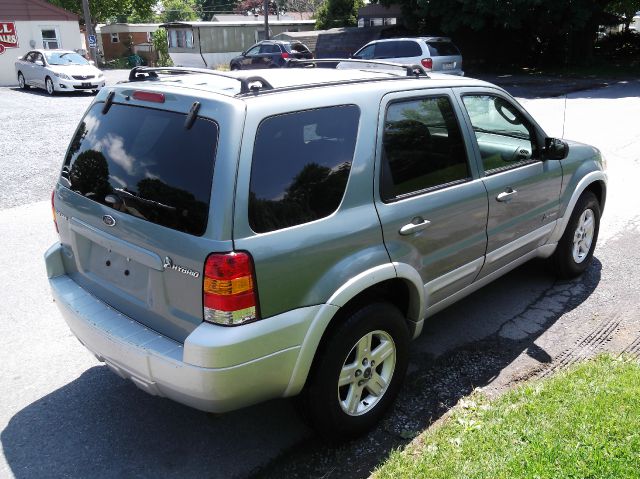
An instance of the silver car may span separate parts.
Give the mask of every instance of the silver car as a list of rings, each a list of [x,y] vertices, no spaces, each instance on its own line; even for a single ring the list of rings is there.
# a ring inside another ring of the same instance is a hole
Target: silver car
[[[25,90],[32,86],[45,89],[49,95],[53,95],[59,92],[88,91],[96,93],[105,85],[105,79],[103,73],[90,62],[76,52],[67,50],[32,50],[21,57],[14,63],[19,87]]]
[[[351,58],[366,60],[383,60],[387,62],[416,65],[421,65],[425,70],[461,76],[465,75],[462,69],[462,54],[449,37],[416,37],[414,38],[397,38],[372,41],[364,46],[354,54]]]
[[[325,436],[346,438],[370,429],[391,405],[400,388],[408,364],[410,340],[419,336],[429,317],[534,257],[550,258],[561,277],[575,277],[586,270],[591,262],[605,201],[607,177],[601,153],[591,146],[549,138],[535,121],[505,90],[482,81],[402,67],[390,71],[295,68],[226,73],[200,69],[138,67],[131,72],[130,81],[103,89],[89,107],[70,143],[51,201],[59,239],[44,255],[50,287],[67,324],[80,341],[111,369],[145,391],[206,411],[225,412],[274,398],[298,396],[313,425]]]

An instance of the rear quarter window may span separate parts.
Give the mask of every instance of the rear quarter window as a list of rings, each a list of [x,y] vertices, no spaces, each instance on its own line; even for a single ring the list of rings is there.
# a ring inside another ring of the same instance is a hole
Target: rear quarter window
[[[101,114],[104,103],[97,103],[89,111],[81,122],[73,138],[65,159],[60,180],[63,185],[95,202],[113,207],[119,211],[167,227],[195,235],[202,235],[206,229],[218,133],[217,123],[199,117],[190,129],[184,128],[185,114],[127,105],[113,104],[106,114]]]
[[[252,162],[249,199],[249,223],[254,232],[263,233],[301,224],[329,216],[338,208],[345,191],[355,149],[360,112],[356,105],[345,105],[290,113],[267,118],[260,124],[256,137]]]
[[[460,55],[458,48],[451,42],[441,42],[428,42],[428,44],[431,56],[455,56]]]

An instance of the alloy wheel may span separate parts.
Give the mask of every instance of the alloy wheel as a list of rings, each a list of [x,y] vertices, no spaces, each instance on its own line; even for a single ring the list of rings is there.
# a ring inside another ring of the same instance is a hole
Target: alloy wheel
[[[574,261],[579,264],[583,262],[588,256],[593,240],[595,228],[594,212],[590,209],[585,209],[581,215],[574,233],[572,253]]]
[[[344,362],[339,376],[337,391],[339,404],[344,412],[351,416],[359,416],[366,413],[376,406],[387,390],[395,370],[396,358],[396,346],[391,336],[384,331],[376,330],[365,335],[354,345]]]

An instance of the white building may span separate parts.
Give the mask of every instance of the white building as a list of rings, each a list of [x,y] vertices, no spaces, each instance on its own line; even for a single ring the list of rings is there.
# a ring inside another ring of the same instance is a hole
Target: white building
[[[84,37],[81,35],[77,15],[55,6],[43,0],[0,0],[0,86],[18,85],[14,67],[15,60],[29,51],[36,48],[54,49],[59,48],[74,50],[84,48]]]

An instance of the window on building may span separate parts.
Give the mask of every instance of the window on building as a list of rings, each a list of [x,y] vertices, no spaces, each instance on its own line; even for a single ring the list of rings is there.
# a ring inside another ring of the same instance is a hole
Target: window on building
[[[193,41],[193,31],[190,29],[171,29],[169,35],[169,48],[194,48]]]
[[[43,49],[57,49],[62,47],[60,42],[58,33],[56,28],[50,27],[48,28],[42,28],[41,32],[43,43]]]
[[[119,34],[117,33],[111,33],[111,43],[119,43]]]

